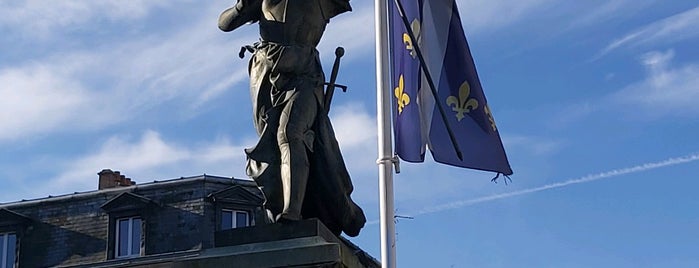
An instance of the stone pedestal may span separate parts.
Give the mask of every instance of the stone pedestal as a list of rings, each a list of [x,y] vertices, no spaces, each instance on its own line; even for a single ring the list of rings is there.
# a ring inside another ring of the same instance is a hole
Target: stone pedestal
[[[318,220],[313,219],[283,224],[271,224],[221,231],[215,234],[215,248],[203,250],[199,256],[174,263],[174,267],[332,267],[380,267],[379,262],[347,240],[335,236]]]

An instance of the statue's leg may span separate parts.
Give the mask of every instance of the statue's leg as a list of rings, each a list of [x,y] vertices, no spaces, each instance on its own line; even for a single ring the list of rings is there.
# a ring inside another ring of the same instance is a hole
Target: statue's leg
[[[302,219],[301,212],[308,179],[310,166],[308,153],[312,150],[314,135],[312,129],[313,124],[315,120],[317,111],[317,103],[313,91],[309,90],[297,89],[288,101],[281,114],[279,128],[277,137],[279,147],[281,154],[281,177],[283,192],[283,211],[277,218],[281,220],[298,220]]]
[[[252,101],[253,113],[253,122],[260,139],[255,147],[246,149],[248,156],[246,167],[246,172],[256,183],[264,195],[265,199],[264,204],[264,215],[260,215],[260,222],[272,223],[277,219],[274,217],[282,212],[283,206],[281,181],[279,180],[280,174],[280,167],[278,163],[269,159],[279,159],[279,154],[278,147],[276,143],[277,125],[279,118],[280,111],[270,109],[272,106],[270,95],[272,86],[269,81],[269,69],[271,68],[267,62],[267,54],[263,51],[257,51],[251,59],[249,64],[250,86],[250,93]]]

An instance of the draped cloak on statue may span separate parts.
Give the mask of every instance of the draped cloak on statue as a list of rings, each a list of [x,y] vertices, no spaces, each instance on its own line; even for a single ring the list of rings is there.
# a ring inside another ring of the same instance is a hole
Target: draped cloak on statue
[[[311,113],[312,127],[302,137],[308,156],[308,177],[301,212],[302,218],[319,218],[336,236],[343,232],[356,237],[366,221],[363,211],[350,199],[353,187],[327,113],[329,107],[324,107],[324,97],[323,84],[325,80],[316,47],[330,18],[351,10],[348,0],[239,0],[236,6],[224,11],[218,26],[225,31],[230,31],[248,22],[260,22],[261,41],[247,48],[254,52],[249,64],[250,86],[255,127],[260,138],[256,146],[245,150],[248,158],[246,172],[261,188],[266,198],[265,208],[269,211],[271,219],[283,212],[286,202],[291,202],[284,189],[281,178],[281,152],[278,144],[279,126],[285,107],[292,105],[306,105],[318,107]]]

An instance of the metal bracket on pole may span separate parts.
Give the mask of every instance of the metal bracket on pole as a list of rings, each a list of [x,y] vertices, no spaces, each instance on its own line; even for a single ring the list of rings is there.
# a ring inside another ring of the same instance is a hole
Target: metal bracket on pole
[[[398,156],[396,155],[392,156],[394,157],[382,158],[379,159],[375,162],[378,164],[386,163],[389,162],[393,164],[395,171],[396,174],[399,174],[401,172],[400,169],[400,160]]]

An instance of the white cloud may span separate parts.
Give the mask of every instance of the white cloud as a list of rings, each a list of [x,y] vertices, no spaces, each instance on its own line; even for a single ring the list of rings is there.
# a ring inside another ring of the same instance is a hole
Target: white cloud
[[[645,45],[655,43],[671,43],[693,38],[699,36],[699,31],[696,31],[696,25],[699,25],[699,7],[694,8],[686,11],[663,19],[642,27],[611,42],[603,50],[599,52],[596,58],[602,57],[612,51],[625,46],[632,46]]]
[[[324,62],[334,60],[334,51],[337,46],[341,46],[345,49],[347,58],[352,59],[359,59],[374,55],[374,44],[375,36],[374,17],[373,3],[362,3],[358,5],[353,3],[353,12],[343,14],[336,17],[331,20],[318,47]]]
[[[36,0],[28,0],[24,1],[0,1],[0,28],[6,28],[6,30],[16,29],[20,32],[31,33],[26,35],[44,38],[57,35],[72,29],[93,25],[97,25],[101,21],[132,20],[142,18],[149,14],[152,9],[175,4],[178,1],[154,0],[131,0],[127,1],[111,0],[90,1],[80,0],[46,1]]]
[[[0,70],[0,124],[0,141],[15,139],[27,135],[35,135],[59,127],[81,113],[90,110],[89,100],[93,98],[92,94],[86,90],[82,85],[54,68],[42,65],[36,64],[15,69]]]
[[[617,20],[633,14],[647,7],[658,0],[604,0],[598,1],[578,1],[571,7],[575,15],[571,17],[572,19],[569,28],[583,27],[587,26],[603,24],[607,23],[612,20]]]
[[[543,11],[541,10],[548,7],[554,1],[548,0],[527,0],[517,1],[501,0],[479,1],[472,1],[458,0],[457,3],[461,16],[462,22],[467,33],[475,33],[484,32],[490,30],[494,30],[515,24],[517,22]]]
[[[212,142],[196,143],[179,143],[163,139],[160,133],[150,130],[137,139],[126,136],[113,136],[107,140],[93,152],[87,153],[82,157],[57,161],[58,169],[63,170],[46,184],[45,180],[41,185],[51,185],[40,189],[34,189],[33,195],[54,195],[66,192],[93,190],[96,184],[96,172],[106,168],[122,171],[122,173],[141,183],[156,179],[158,180],[189,175],[199,175],[204,173],[225,176],[245,177],[244,171],[245,159],[243,149],[256,143],[256,137],[248,138],[239,145],[233,144],[226,138],[220,138]],[[376,130],[375,120],[360,103],[351,103],[334,107],[333,114],[333,122],[338,140],[350,172],[354,175],[355,188],[363,198],[372,197],[375,181],[363,174],[375,172]]]
[[[36,191],[54,195],[62,192],[75,191],[85,191],[94,189],[97,183],[96,173],[105,168],[122,171],[127,176],[141,183],[156,179],[160,180],[188,175],[200,175],[206,173],[224,176],[233,176],[238,177],[244,174],[244,161],[243,146],[231,144],[227,139],[220,139],[210,143],[187,146],[164,140],[159,133],[152,131],[147,131],[137,140],[116,136],[110,138],[96,151],[75,159],[66,159],[59,162],[63,171],[47,183],[42,181],[42,185],[50,185],[50,188],[35,189]]]
[[[508,151],[518,150],[522,150],[527,152],[527,154],[539,156],[545,155],[549,155],[558,152],[563,146],[563,142],[555,140],[548,139],[535,137],[518,135],[520,136],[505,136],[502,138],[504,147],[508,149]]]
[[[588,116],[602,109],[606,105],[601,104],[597,101],[580,101],[582,102],[565,105],[560,110],[553,114],[553,118],[549,122],[551,126],[558,127],[570,124]]]
[[[229,89],[236,83],[247,81],[247,60],[239,60],[236,55],[236,47],[256,40],[254,36],[247,34],[235,35],[233,42],[226,40],[229,36],[219,31],[207,16],[205,16],[196,23],[170,36],[152,36],[145,40],[128,42],[117,47],[108,49],[95,56],[100,58],[101,68],[109,67],[109,73],[103,74],[118,82],[117,86],[120,91],[130,93],[131,104],[147,106],[176,98],[183,98],[194,101],[188,104],[193,108],[214,98]]]
[[[369,113],[365,106],[357,102],[351,102],[346,104],[334,106],[331,111],[331,119],[338,142],[346,165],[352,177],[355,191],[352,197],[363,202],[368,202],[376,199],[376,180],[377,138],[376,121],[375,117]]]
[[[332,111],[332,120],[338,141],[342,148],[350,150],[357,147],[361,148],[368,144],[375,142],[377,137],[377,129],[376,120],[374,116],[369,115],[365,108],[361,103],[353,102],[338,107],[334,107]]]
[[[644,55],[641,60],[643,64],[647,69],[648,75],[644,80],[629,86],[611,96],[613,101],[622,105],[632,106],[635,113],[642,112],[645,116],[656,117],[666,115],[673,115],[686,116],[699,115],[699,107],[695,104],[699,97],[699,65],[695,64],[690,64],[678,67],[671,67],[670,63],[674,56],[674,52],[671,50],[664,52],[651,52]]]
[[[166,33],[153,33],[136,40],[129,39],[96,47],[66,51],[57,51],[53,54],[22,65],[6,66],[0,70],[0,92],[5,96],[0,102],[0,130],[0,142],[20,137],[31,137],[42,132],[65,131],[77,131],[104,127],[128,120],[163,107],[178,107],[178,111],[191,117],[197,112],[199,107],[227,91],[234,89],[234,85],[247,81],[247,60],[239,60],[236,55],[237,46],[257,40],[253,29],[244,29],[232,35],[218,31],[215,22],[221,7],[211,4],[200,17],[194,18],[192,23],[183,28]],[[130,2],[123,5],[130,9],[137,3]],[[247,85],[238,88],[247,91]],[[81,5],[91,5],[80,2],[74,2]]]
[[[665,52],[661,52],[655,51],[647,53],[641,56],[641,62],[652,71],[657,72],[667,68],[669,63],[673,59],[675,55],[673,49]]]
[[[552,122],[557,125],[566,125],[594,114],[602,112],[615,114],[624,113],[632,117],[640,117],[651,120],[667,116],[675,116],[686,117],[699,115],[699,108],[695,100],[699,99],[699,64],[693,63],[678,66],[671,64],[676,55],[672,49],[664,52],[654,51],[642,55],[639,60],[646,70],[646,76],[636,82],[630,84],[612,93],[597,99],[584,101],[568,105],[555,115]]]
[[[149,111],[155,111],[165,106],[188,110],[184,114],[191,118],[205,104],[238,85],[237,89],[247,92],[247,59],[239,60],[236,54],[238,46],[257,41],[256,25],[243,27],[231,33],[223,33],[216,28],[215,19],[223,8],[219,5],[209,4],[199,18],[191,18],[192,23],[185,27],[166,32],[150,33],[138,39],[130,39],[89,48],[70,51],[58,51],[54,54],[35,61],[53,81],[38,80],[30,74],[35,71],[25,67],[10,66],[3,69],[3,80],[12,79],[12,84],[3,82],[3,93],[10,93],[27,85],[33,85],[36,95],[24,90],[25,95],[14,92],[14,96],[22,100],[20,105],[0,107],[4,115],[16,114],[20,107],[45,107],[31,110],[36,115],[29,115],[34,122],[41,118],[43,125],[24,123],[24,127],[16,127],[23,121],[4,119],[0,123],[11,129],[0,134],[0,142],[15,137],[28,136],[44,131],[76,131],[107,126],[140,116]],[[4,24],[18,23],[26,19],[29,15],[45,9],[64,14],[65,19],[50,26],[89,24],[91,16],[97,16],[105,9],[110,9],[108,16],[146,16],[151,9],[165,4],[138,2],[128,2],[119,7],[131,12],[114,11],[107,7],[121,2],[102,2],[98,4],[86,1],[51,2],[43,6],[39,2],[32,1],[7,8],[18,13],[0,22]],[[350,58],[362,58],[373,54],[373,5],[355,5],[355,11],[339,16],[332,21],[320,49],[324,51],[323,55],[332,57],[335,44],[345,46]],[[54,96],[55,102],[51,105],[46,105],[46,96]],[[50,13],[35,24],[40,24],[54,16]],[[347,137],[347,142],[356,142],[356,137]],[[245,97],[235,101],[248,101]],[[82,122],[78,126],[70,122]]]

